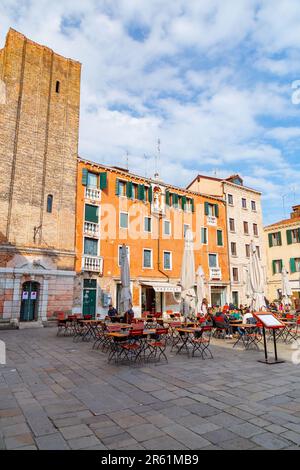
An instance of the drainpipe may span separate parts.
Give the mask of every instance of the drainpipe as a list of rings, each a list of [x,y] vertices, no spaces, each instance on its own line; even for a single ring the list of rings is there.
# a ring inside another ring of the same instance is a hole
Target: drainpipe
[[[163,271],[160,268],[161,263],[160,258],[160,235],[161,237],[160,228],[162,220],[162,214],[159,214],[158,219],[158,246],[157,244],[158,250],[158,271],[164,275],[166,277],[167,277],[169,283],[169,276]],[[163,310],[162,293],[161,294],[161,310]]]

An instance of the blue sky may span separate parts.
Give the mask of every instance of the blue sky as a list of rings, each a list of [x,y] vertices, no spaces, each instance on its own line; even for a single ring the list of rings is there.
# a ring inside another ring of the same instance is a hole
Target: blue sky
[[[141,174],[153,175],[158,137],[161,142],[159,169],[164,180],[184,187],[198,172],[223,177],[239,172],[247,185],[262,191],[265,225],[290,214],[290,206],[300,201],[299,115],[300,105],[293,97],[292,83],[300,78],[300,0],[97,0],[62,0],[58,1],[34,0],[2,0],[0,12],[0,45],[4,44],[6,32],[10,26],[22,32],[30,38],[82,63],[80,142],[79,151],[81,156],[103,163],[126,166],[126,152],[128,152],[130,169]]]

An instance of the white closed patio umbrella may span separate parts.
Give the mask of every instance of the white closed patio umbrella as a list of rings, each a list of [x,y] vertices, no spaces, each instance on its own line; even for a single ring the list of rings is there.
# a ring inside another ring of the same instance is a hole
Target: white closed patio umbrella
[[[185,235],[185,242],[184,249],[181,272],[181,284],[182,314],[186,317],[190,314],[194,315],[195,313],[196,302],[195,283],[195,263],[194,259],[193,236],[192,231],[188,229]]]
[[[204,276],[204,272],[202,266],[199,266],[196,273],[196,277],[197,295],[197,313],[204,313],[202,312],[201,312],[203,299],[205,298],[205,293]]]
[[[281,275],[282,285],[282,301],[284,305],[291,305],[290,296],[291,298],[292,293],[291,288],[289,283],[288,272],[285,267],[283,267]]]
[[[252,240],[250,247],[249,277],[250,288],[252,301],[251,302],[251,311],[258,311],[265,307],[265,302],[264,289],[265,287],[263,270],[259,259],[255,244],[254,244]]]
[[[132,306],[132,297],[130,287],[130,274],[129,265],[126,246],[123,243],[121,250],[121,258],[120,262],[121,268],[121,284],[122,286],[120,298],[120,313],[124,315]]]

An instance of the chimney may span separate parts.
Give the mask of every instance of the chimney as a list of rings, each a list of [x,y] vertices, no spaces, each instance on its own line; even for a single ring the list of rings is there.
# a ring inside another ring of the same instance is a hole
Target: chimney
[[[292,207],[293,211],[291,214],[291,218],[296,218],[300,217],[300,205],[296,205]]]

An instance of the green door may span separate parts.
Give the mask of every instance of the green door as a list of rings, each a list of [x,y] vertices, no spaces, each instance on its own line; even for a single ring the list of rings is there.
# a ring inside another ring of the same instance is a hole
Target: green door
[[[28,281],[23,284],[22,289],[21,306],[20,317],[20,321],[32,321],[37,320],[37,306],[39,291],[39,283],[35,282]]]
[[[85,279],[84,281],[83,298],[83,316],[90,315],[91,315],[93,319],[95,318],[96,308],[96,300],[97,286],[97,282],[98,281],[94,280]]]

